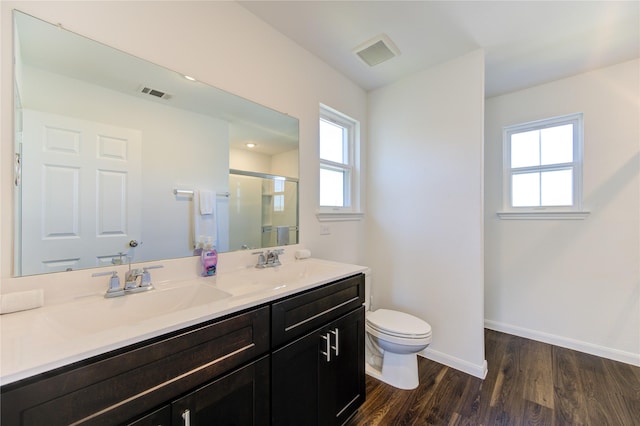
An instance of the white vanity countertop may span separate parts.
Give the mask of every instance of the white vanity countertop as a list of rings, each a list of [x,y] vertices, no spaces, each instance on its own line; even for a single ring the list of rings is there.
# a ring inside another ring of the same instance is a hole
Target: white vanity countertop
[[[365,271],[366,267],[314,259],[292,261],[276,268],[235,270],[231,273],[220,272],[217,277],[155,282],[156,290],[106,300],[101,292],[83,296],[72,302],[47,305],[41,308],[4,315],[0,316],[1,345],[0,350],[0,384],[5,385],[41,373],[193,325],[234,313]],[[231,295],[216,301],[204,302],[195,289],[206,289],[211,285]],[[169,306],[146,306],[156,303],[167,303],[168,299],[173,303]],[[182,294],[182,289],[190,289]]]

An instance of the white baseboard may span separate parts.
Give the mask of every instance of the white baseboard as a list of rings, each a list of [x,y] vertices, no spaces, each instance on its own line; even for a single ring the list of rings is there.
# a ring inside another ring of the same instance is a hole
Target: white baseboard
[[[484,323],[485,328],[534,340],[578,351],[621,362],[637,366],[640,366],[640,354],[610,348],[582,341],[529,329],[499,322],[485,319]]]
[[[428,347],[417,354],[431,360],[455,369],[482,379],[486,377],[488,371],[486,359],[484,360],[482,365],[477,365],[441,352],[431,349]]]

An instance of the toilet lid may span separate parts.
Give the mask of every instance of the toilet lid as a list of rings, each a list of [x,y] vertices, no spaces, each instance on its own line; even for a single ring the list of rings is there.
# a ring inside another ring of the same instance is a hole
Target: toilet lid
[[[379,309],[373,312],[370,312],[366,319],[368,325],[384,333],[399,336],[404,336],[418,338],[423,338],[431,336],[431,326],[424,321],[412,315],[406,313],[384,309]]]

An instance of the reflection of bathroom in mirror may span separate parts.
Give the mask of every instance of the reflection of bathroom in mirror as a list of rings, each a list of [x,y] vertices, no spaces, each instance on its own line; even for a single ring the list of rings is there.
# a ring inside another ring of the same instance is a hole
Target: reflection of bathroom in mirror
[[[249,173],[238,170],[231,170],[230,177],[229,224],[230,234],[229,245],[231,250],[252,249],[263,247],[283,246],[297,243],[298,233],[297,207],[298,186],[297,179],[258,173]]]
[[[18,276],[110,265],[123,254],[136,262],[191,256],[196,245],[194,196],[175,195],[175,189],[214,193],[216,249],[226,251],[297,243],[298,230],[297,191],[298,166],[298,120],[197,81],[187,80],[184,76],[14,10],[16,161],[22,169],[15,190],[14,275]],[[249,188],[238,198],[238,180],[251,178],[259,182],[252,201]],[[139,243],[134,249],[129,244],[133,239]]]

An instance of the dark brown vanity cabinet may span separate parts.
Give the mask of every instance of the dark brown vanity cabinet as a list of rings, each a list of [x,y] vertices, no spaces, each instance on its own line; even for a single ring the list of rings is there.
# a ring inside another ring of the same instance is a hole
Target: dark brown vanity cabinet
[[[272,313],[273,328],[272,333],[274,341],[286,341],[280,347],[272,352],[272,375],[271,379],[272,411],[272,424],[277,425],[343,425],[365,400],[364,345],[364,276],[356,276],[307,293],[274,303]],[[286,339],[287,334],[293,337]]]
[[[364,400],[364,276],[360,274],[240,313],[194,326],[3,386],[0,395],[0,424],[5,425],[155,425],[328,425],[341,424],[353,414]]]
[[[148,421],[164,418],[167,412],[164,406],[182,395],[200,390],[205,394],[207,384],[221,387],[234,385],[243,386],[247,378],[225,380],[225,375],[235,370],[256,374],[255,369],[243,370],[252,361],[270,352],[270,306],[265,306],[244,313],[202,324],[149,341],[52,371],[2,387],[1,400],[1,425],[61,425],[80,424],[103,425],[127,424],[143,413],[149,412]],[[239,395],[235,389],[224,389],[230,395]],[[268,399],[268,391],[260,400]],[[192,397],[197,404],[202,400]],[[156,422],[147,424],[164,424]]]

